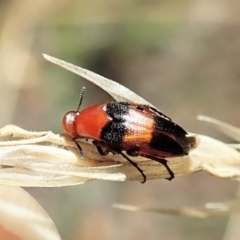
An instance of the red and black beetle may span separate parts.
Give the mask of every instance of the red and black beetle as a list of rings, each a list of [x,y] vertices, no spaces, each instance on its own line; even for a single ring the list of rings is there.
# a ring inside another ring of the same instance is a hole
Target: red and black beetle
[[[192,141],[186,136],[187,132],[165,115],[156,109],[147,105],[124,102],[116,102],[112,101],[106,102],[89,107],[80,112],[79,109],[81,105],[85,88],[83,86],[81,93],[77,111],[69,111],[63,118],[62,124],[65,132],[74,140],[82,156],[82,150],[76,139],[83,138],[92,139],[100,155],[106,155],[110,152],[121,155],[135,167],[143,176],[143,184],[147,179],[141,168],[132,160],[127,156],[142,156],[160,162],[166,167],[170,175],[169,181],[174,178],[174,174],[168,166],[165,158],[187,155],[192,147]],[[128,155],[123,154],[124,150]],[[102,151],[102,147],[107,150]]]

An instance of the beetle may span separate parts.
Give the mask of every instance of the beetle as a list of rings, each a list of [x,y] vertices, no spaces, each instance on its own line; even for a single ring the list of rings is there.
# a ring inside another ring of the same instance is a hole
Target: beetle
[[[85,87],[82,87],[78,106],[76,111],[69,111],[64,115],[62,123],[63,128],[66,134],[69,135],[76,144],[83,158],[82,150],[76,139],[80,138],[92,139],[100,155],[104,156],[111,152],[114,154],[120,154],[138,170],[143,177],[142,183],[146,182],[146,176],[142,170],[130,157],[142,156],[161,163],[166,167],[170,175],[169,180],[174,179],[174,174],[167,164],[166,157],[175,157],[187,155],[192,147],[192,139],[187,137],[187,132],[168,117],[158,110],[148,105],[134,103],[109,101],[98,104],[79,111],[83,98]],[[123,151],[127,152],[124,155]]]

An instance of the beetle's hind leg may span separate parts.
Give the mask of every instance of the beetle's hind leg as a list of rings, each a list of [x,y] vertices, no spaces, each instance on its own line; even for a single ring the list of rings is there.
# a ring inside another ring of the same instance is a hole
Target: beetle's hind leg
[[[175,178],[175,176],[173,172],[170,167],[169,167],[167,163],[169,162],[167,160],[163,158],[159,158],[151,156],[145,155],[141,155],[144,157],[148,158],[152,160],[160,163],[165,167],[168,172],[170,176],[169,178],[165,178],[170,181]]]
[[[159,160],[152,159],[162,164],[167,170],[170,176],[169,178],[165,178],[170,181],[175,178],[175,176],[173,172],[169,166],[168,167],[167,160],[163,159],[157,159]]]

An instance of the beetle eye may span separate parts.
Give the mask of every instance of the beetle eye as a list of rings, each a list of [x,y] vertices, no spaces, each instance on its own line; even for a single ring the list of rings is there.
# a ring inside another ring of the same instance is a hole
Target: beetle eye
[[[71,112],[66,113],[63,118],[62,125],[65,132],[66,133],[72,137],[74,138],[79,136],[78,135],[75,127],[76,115],[77,117],[77,112],[73,111],[69,111]]]

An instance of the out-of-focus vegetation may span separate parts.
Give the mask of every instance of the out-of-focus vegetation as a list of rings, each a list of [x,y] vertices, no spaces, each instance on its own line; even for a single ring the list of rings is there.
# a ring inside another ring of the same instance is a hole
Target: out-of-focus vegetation
[[[76,108],[81,85],[87,87],[83,107],[112,98],[99,89],[73,74],[47,62],[42,57],[43,52],[88,69],[119,82],[146,98],[188,131],[205,134],[226,141],[230,141],[195,118],[199,114],[204,114],[238,126],[240,121],[239,105],[240,99],[240,2],[207,0],[189,1],[106,1],[64,1],[50,0],[27,1],[1,0],[0,5],[0,122],[1,126],[12,123],[30,130],[50,130],[61,133],[61,124],[63,113]],[[118,203],[150,207],[173,207],[202,204],[208,201],[219,201],[235,197],[237,183],[226,180],[217,179],[206,174],[197,174],[190,177],[179,178],[171,182],[165,181],[150,181],[143,185],[136,183],[93,182],[81,186],[49,189],[28,189],[51,216],[63,238],[71,240],[84,239],[223,239],[227,226],[228,218],[219,219],[197,220],[177,217],[157,216],[145,213],[122,212],[111,208],[111,203]]]

